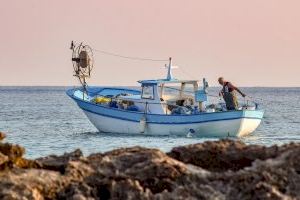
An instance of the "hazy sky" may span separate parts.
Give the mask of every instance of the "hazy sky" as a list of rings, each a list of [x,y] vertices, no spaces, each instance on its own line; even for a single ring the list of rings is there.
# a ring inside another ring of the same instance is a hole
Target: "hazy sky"
[[[222,76],[241,86],[300,86],[300,0],[294,0],[200,0],[97,0],[92,1],[74,0],[70,1],[46,0],[0,0],[0,34],[1,38],[0,55],[0,85],[76,85],[77,81],[72,75],[73,71],[70,59],[71,53],[69,49],[71,40],[83,41],[95,48],[130,56],[161,58],[173,57],[174,65],[178,65],[180,69],[175,69],[174,73],[177,78],[192,78],[201,79],[206,76],[211,85],[216,85],[218,76]],[[107,56],[95,52],[95,66],[90,83],[94,85],[136,85],[136,80],[164,77],[166,72],[162,67],[165,63],[158,63],[134,61]]]

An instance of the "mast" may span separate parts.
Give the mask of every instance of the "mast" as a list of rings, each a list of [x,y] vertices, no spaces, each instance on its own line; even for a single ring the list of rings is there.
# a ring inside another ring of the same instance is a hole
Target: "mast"
[[[172,59],[173,58],[169,57],[169,61],[168,68],[167,78],[165,79],[170,80],[174,79],[173,78],[171,69],[172,67]]]

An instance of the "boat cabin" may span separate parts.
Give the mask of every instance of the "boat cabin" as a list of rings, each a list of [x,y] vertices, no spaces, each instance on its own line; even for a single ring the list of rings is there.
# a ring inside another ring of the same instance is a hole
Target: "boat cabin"
[[[203,102],[207,100],[205,88],[208,86],[205,80],[204,81],[205,86],[203,90],[199,90],[198,80],[179,80],[175,79],[171,80],[163,79],[159,79],[157,80],[146,80],[138,81],[141,85],[141,94],[137,95],[133,95],[119,96],[118,98],[129,102],[133,102],[136,107],[138,111],[145,112],[153,114],[173,114],[177,112],[177,114],[191,114],[191,112],[196,110],[200,112],[203,108]]]

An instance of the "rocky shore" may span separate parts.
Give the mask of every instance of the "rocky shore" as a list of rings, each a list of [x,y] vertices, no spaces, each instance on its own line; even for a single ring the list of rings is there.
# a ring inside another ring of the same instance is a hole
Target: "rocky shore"
[[[75,200],[94,199],[208,199],[300,199],[300,143],[292,143],[281,146],[266,147],[257,145],[246,145],[239,141],[222,140],[213,142],[209,142],[173,148],[171,152],[165,153],[159,150],[140,147],[136,147],[119,149],[104,153],[97,153],[85,157],[79,150],[59,156],[51,155],[47,157],[31,160],[23,158],[26,149],[18,145],[0,142],[0,199],[71,199]],[[4,134],[0,133],[0,140],[4,138]]]

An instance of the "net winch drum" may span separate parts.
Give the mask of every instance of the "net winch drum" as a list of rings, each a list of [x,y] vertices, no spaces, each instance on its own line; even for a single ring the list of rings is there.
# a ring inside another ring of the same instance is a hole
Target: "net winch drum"
[[[88,55],[87,51],[83,50],[79,53],[79,63],[80,67],[85,68],[87,68],[90,64],[90,59]]]
[[[84,90],[86,91],[87,84],[86,82],[86,78],[90,78],[91,72],[93,68],[94,61],[93,56],[93,49],[89,46],[82,43],[78,44],[80,45],[75,45],[73,41],[72,41],[71,45],[72,55],[72,60],[74,71],[74,76],[76,76],[79,80],[82,85]]]

